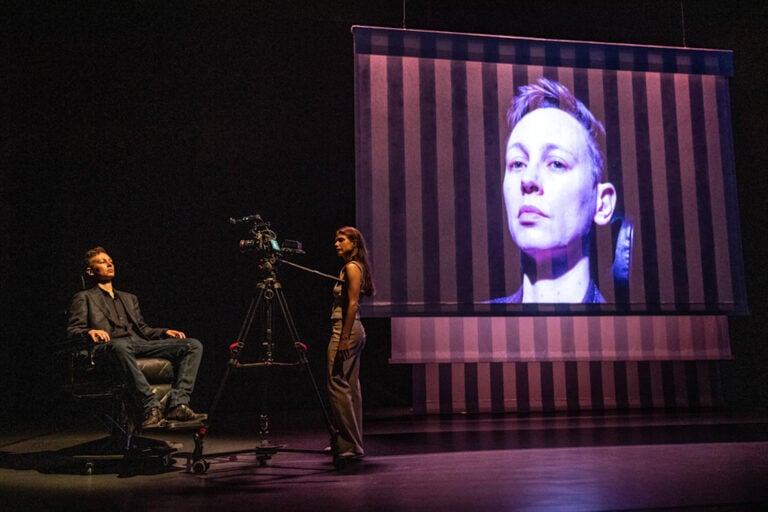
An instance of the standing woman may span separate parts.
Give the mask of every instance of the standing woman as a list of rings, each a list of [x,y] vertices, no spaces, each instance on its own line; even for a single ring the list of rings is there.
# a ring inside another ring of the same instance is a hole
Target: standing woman
[[[364,456],[362,436],[362,399],[359,379],[360,357],[366,341],[366,336],[359,314],[359,303],[362,295],[373,296],[374,288],[364,239],[360,231],[353,227],[342,227],[336,231],[334,244],[338,255],[344,259],[345,264],[340,273],[341,282],[337,282],[333,290],[334,301],[331,317],[333,324],[332,335],[328,346],[327,383],[333,423],[338,431],[338,455],[343,458],[360,458]]]

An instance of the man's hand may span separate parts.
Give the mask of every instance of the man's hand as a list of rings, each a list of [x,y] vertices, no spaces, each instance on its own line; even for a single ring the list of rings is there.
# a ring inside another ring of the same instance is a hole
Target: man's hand
[[[165,332],[167,337],[172,338],[178,338],[182,339],[187,337],[186,336],[183,332],[171,329],[170,329]]]
[[[110,341],[110,336],[108,332],[101,330],[92,329],[88,331],[88,334],[94,343],[106,343]]]

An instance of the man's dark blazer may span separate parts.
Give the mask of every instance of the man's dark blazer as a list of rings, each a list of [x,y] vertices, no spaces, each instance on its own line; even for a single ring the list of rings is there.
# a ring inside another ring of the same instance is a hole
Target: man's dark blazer
[[[71,338],[82,337],[88,337],[88,331],[92,329],[103,330],[112,334],[116,323],[112,310],[107,303],[104,293],[97,285],[89,289],[78,292],[74,295],[69,310],[67,332],[67,336]],[[114,290],[115,295],[120,298],[125,308],[129,320],[135,332],[147,339],[162,339],[167,337],[166,332],[168,328],[153,328],[146,324],[140,311],[138,299],[135,295],[125,292]]]

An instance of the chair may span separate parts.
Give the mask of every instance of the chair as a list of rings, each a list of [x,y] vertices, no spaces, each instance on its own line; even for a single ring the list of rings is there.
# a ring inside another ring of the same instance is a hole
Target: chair
[[[105,354],[95,351],[95,345],[87,340],[69,339],[60,343],[55,353],[65,360],[66,368],[62,391],[76,403],[85,404],[90,413],[110,432],[108,436],[94,441],[63,450],[62,454],[70,456],[84,474],[105,470],[110,471],[116,466],[121,474],[135,474],[162,471],[172,463],[171,455],[176,449],[167,442],[141,436],[142,411],[120,377],[120,373]],[[159,358],[139,358],[137,362],[161,403],[165,405],[175,377],[172,362]]]

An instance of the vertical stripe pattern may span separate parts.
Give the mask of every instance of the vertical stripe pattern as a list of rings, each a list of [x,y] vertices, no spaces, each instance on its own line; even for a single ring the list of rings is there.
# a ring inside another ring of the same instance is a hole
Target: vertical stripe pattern
[[[365,306],[369,315],[521,313],[520,305],[487,307],[485,300],[513,293],[520,284],[519,257],[507,231],[501,188],[506,108],[519,87],[544,76],[561,81],[604,122],[607,177],[618,189],[618,211],[636,225],[629,285],[615,283],[611,270],[618,226],[598,228],[593,244],[593,275],[609,304],[600,312],[744,314],[746,308],[727,83],[733,69],[731,52],[552,41],[363,27],[354,27],[355,65],[357,224],[366,235],[378,286],[377,296]],[[580,312],[578,304],[557,311]]]
[[[719,367],[716,361],[658,361],[606,362],[586,363],[571,362],[467,363],[427,363],[414,365],[412,377],[414,390],[422,390],[414,395],[413,409],[416,414],[444,413],[479,413],[577,411],[616,409],[715,407],[724,404],[719,384]]]
[[[728,318],[724,316],[695,316],[670,315],[666,316],[572,316],[528,317],[395,317],[391,319],[391,333],[392,345],[391,362],[399,363],[547,361],[599,361],[725,360],[731,358]]]

